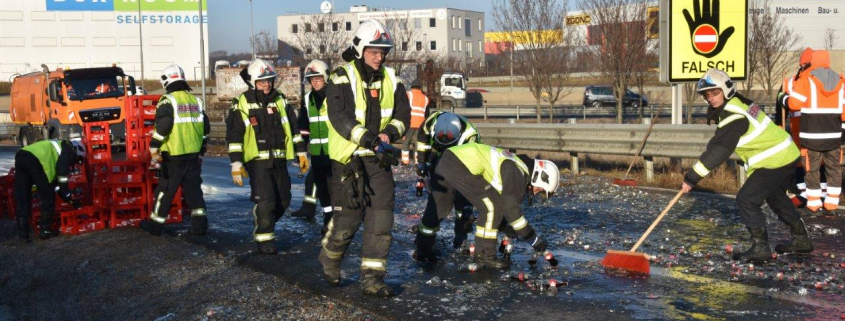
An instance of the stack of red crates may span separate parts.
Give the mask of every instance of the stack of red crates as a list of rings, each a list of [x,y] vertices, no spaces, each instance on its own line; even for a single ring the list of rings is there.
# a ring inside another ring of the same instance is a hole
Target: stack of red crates
[[[15,216],[14,195],[14,177],[15,169],[11,168],[7,175],[0,175],[0,218],[4,217],[4,216],[14,220]]]

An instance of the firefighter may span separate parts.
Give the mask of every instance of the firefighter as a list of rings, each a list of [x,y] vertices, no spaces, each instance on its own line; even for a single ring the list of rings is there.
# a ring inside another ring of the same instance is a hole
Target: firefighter
[[[55,212],[55,192],[65,202],[76,208],[81,208],[81,201],[73,199],[68,184],[68,176],[71,167],[77,160],[77,156],[84,157],[85,147],[77,140],[72,141],[64,140],[43,140],[24,147],[15,154],[14,198],[16,202],[16,220],[18,231],[18,237],[25,242],[31,242],[30,233],[31,208],[33,187],[37,190],[41,203],[41,215],[38,222],[39,238],[43,240],[56,236],[58,232],[53,227]]]
[[[789,118],[789,131],[796,146],[801,149],[799,136],[800,130],[800,123],[801,111],[789,111],[788,99],[796,81],[806,75],[810,66],[813,50],[808,47],[801,53],[799,60],[799,68],[796,74],[785,79],[777,96],[776,107],[777,114],[775,119],[776,123],[780,123],[783,118],[782,113],[786,113]],[[796,195],[792,196],[791,199],[794,205],[799,208],[805,207],[807,202],[806,193],[805,170],[800,161],[798,165],[795,169]],[[785,128],[786,124],[779,124]],[[826,181],[823,177],[821,181]]]
[[[697,83],[697,90],[709,104],[708,115],[708,124],[715,120],[717,124],[717,129],[706,150],[692,168],[685,175],[681,189],[686,193],[711,171],[725,161],[735,152],[743,162],[747,170],[748,179],[737,194],[736,200],[738,204],[741,220],[750,232],[752,245],[747,251],[733,254],[734,260],[751,261],[767,261],[773,258],[769,247],[765,216],[761,208],[764,200],[779,219],[790,227],[794,240],[789,244],[776,246],[777,252],[808,252],[814,250],[802,220],[786,194],[786,189],[793,184],[794,169],[799,157],[799,151],[788,133],[775,125],[759,106],[736,92],[736,86],[726,72],[716,69],[709,69]]]
[[[291,216],[309,219],[315,217],[316,204],[319,199],[323,212],[323,227],[321,231],[324,235],[333,212],[329,190],[329,180],[331,176],[331,164],[328,154],[328,120],[326,104],[326,83],[328,79],[329,67],[323,60],[314,59],[306,66],[304,78],[310,83],[312,90],[305,94],[300,111],[300,116],[298,120],[298,126],[303,139],[309,146],[308,150],[310,155],[311,168],[306,177],[305,184],[305,193],[302,205],[298,211],[294,212]]]
[[[418,135],[419,129],[428,114],[428,109],[430,102],[429,98],[422,91],[419,79],[415,79],[411,85],[411,91],[408,92],[408,98],[411,108],[411,118],[410,127],[405,135],[405,138],[402,144],[402,163],[405,165],[409,165],[413,156],[409,150],[411,147],[415,147],[413,152],[419,153],[415,145],[418,140]]]
[[[456,193],[464,195],[472,205],[479,209],[479,217],[476,223],[475,246],[475,262],[483,268],[506,269],[511,265],[508,259],[496,257],[496,242],[498,238],[498,227],[506,220],[519,238],[529,242],[537,252],[546,252],[547,241],[538,235],[522,214],[519,205],[526,195],[526,188],[546,199],[553,195],[559,184],[559,171],[555,164],[547,160],[532,159],[524,155],[515,155],[506,150],[473,142],[449,148],[442,155],[431,177],[431,189],[435,199],[446,201],[437,203],[438,216],[443,217],[451,211]]]
[[[806,171],[807,199],[807,208],[815,212],[822,208],[831,212],[838,208],[842,177],[839,165],[840,161],[840,143],[842,136],[842,125],[843,115],[842,98],[845,91],[843,87],[843,81],[837,73],[830,69],[829,62],[829,54],[826,50],[813,51],[809,68],[805,72],[805,76],[795,81],[787,101],[788,106],[791,111],[801,113],[800,136],[801,154],[804,158],[804,163]],[[820,178],[820,168],[824,164],[827,183],[827,194],[822,202],[822,188]]]
[[[175,195],[181,186],[183,198],[191,209],[191,226],[188,233],[195,235],[206,235],[208,223],[206,213],[206,207],[201,188],[201,156],[205,153],[207,136],[210,132],[210,123],[204,109],[204,102],[190,93],[191,89],[186,80],[184,70],[175,63],[164,69],[160,80],[167,93],[161,96],[156,107],[155,126],[150,143],[151,166],[161,168],[159,184],[154,193],[153,207],[151,209],[150,219],[141,223],[141,228],[155,236],[161,235]]]
[[[274,82],[277,75],[272,66],[263,60],[257,59],[241,72],[241,76],[250,88],[233,101],[232,108],[226,120],[228,149],[231,162],[231,172],[234,183],[243,187],[243,177],[250,177],[251,199],[255,204],[252,210],[254,225],[253,235],[259,254],[277,254],[274,230],[275,224],[283,215],[290,203],[291,195],[291,184],[286,163],[297,155],[301,173],[307,171],[309,164],[305,151],[306,147],[296,127],[296,116],[293,110],[287,103],[285,96],[274,88]]]
[[[474,125],[465,118],[455,114],[447,112],[437,111],[426,118],[419,133],[416,145],[417,155],[416,173],[421,177],[425,178],[434,171],[443,152],[448,148],[471,142],[480,142],[480,138]],[[472,213],[473,208],[471,203],[459,193],[440,200],[433,198],[446,195],[442,193],[429,193],[427,205],[420,223],[417,227],[417,236],[415,242],[417,249],[412,256],[419,261],[436,261],[436,255],[434,250],[435,238],[440,222],[446,217],[439,217],[438,214],[448,215],[451,210],[438,212],[438,202],[447,202],[452,201],[456,210],[455,235],[453,242],[454,249],[461,248],[466,240],[468,233],[472,231],[472,225],[474,217]]]
[[[334,213],[322,242],[323,246],[319,256],[325,280],[332,285],[340,285],[340,264],[351,241],[363,219],[364,231],[361,258],[361,286],[364,294],[383,297],[394,296],[394,289],[386,285],[383,280],[386,273],[388,252],[392,239],[394,200],[394,181],[391,168],[399,163],[398,154],[391,151],[390,143],[397,141],[403,136],[410,120],[410,108],[405,88],[392,68],[384,66],[386,56],[393,46],[391,35],[385,26],[376,20],[365,20],[359,25],[354,34],[353,45],[344,52],[344,58],[348,63],[336,69],[330,77],[327,91],[329,126],[329,154],[332,164],[332,202]]]

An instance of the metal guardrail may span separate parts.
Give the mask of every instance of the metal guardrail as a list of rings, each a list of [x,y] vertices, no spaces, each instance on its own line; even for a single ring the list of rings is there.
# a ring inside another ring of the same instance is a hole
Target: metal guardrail
[[[517,118],[515,119],[526,118],[530,119],[536,117],[536,106],[489,106],[477,108],[453,108],[448,111],[450,111],[468,118]],[[586,117],[615,117],[616,113],[616,106],[589,107],[585,107],[581,105],[554,106],[553,111],[555,117],[569,118],[573,117],[577,118]],[[704,105],[694,105],[691,109],[692,114],[696,117],[706,115],[708,106]],[[639,109],[630,107],[623,107],[623,115],[627,117],[639,116]],[[660,107],[659,105],[651,105],[645,107],[643,111],[645,117],[649,117],[658,111]],[[542,117],[548,118],[549,112],[548,106],[541,105],[540,112]],[[669,107],[664,107],[662,112],[663,116],[669,116],[671,112]]]

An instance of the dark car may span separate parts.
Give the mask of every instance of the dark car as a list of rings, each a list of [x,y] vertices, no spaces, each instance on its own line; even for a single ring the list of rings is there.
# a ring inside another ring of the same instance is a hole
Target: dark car
[[[604,106],[615,106],[617,101],[612,87],[608,86],[587,86],[585,89],[583,104],[585,106],[599,107]],[[626,88],[626,92],[623,98],[623,105],[636,108],[639,107],[640,99],[640,95]],[[642,102],[643,106],[648,106],[648,98],[642,95]]]

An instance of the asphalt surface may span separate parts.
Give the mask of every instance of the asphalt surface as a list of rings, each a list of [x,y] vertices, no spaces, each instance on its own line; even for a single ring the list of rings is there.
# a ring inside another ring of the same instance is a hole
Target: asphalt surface
[[[544,261],[535,268],[529,266],[530,245],[517,241],[510,271],[459,272],[459,267],[469,261],[469,255],[451,249],[451,216],[442,223],[437,247],[443,252],[442,261],[432,266],[421,266],[411,259],[414,235],[411,231],[424,207],[424,199],[415,197],[413,187],[415,177],[408,167],[394,170],[397,179],[394,242],[390,250],[387,283],[399,290],[399,296],[389,299],[368,298],[360,294],[359,275],[361,232],[357,234],[343,264],[343,281],[340,287],[331,287],[322,280],[317,256],[320,244],[320,213],[314,222],[286,217],[277,224],[276,233],[280,254],[273,256],[242,255],[254,251],[248,187],[233,186],[230,178],[228,160],[220,157],[206,157],[203,166],[203,184],[210,222],[210,234],[202,238],[185,234],[187,225],[169,225],[165,236],[233,258],[238,265],[285,281],[309,292],[371,311],[376,318],[412,320],[481,320],[504,319],[554,320],[569,319],[612,320],[702,320],[840,319],[844,312],[845,241],[841,232],[830,236],[825,229],[845,227],[842,213],[819,215],[803,213],[817,248],[812,254],[801,256],[782,255],[771,263],[759,265],[733,263],[725,249],[728,244],[738,251],[748,246],[748,235],[738,220],[734,200],[716,196],[684,196],[640,250],[653,256],[651,277],[632,277],[605,272],[599,263],[606,250],[629,248],[674,195],[614,186],[605,178],[563,176],[559,194],[547,203],[523,207],[526,217],[539,232],[550,240],[550,249],[561,264],[553,269]],[[554,278],[565,284],[554,294],[533,290],[526,284],[505,277],[521,271],[540,279]],[[789,240],[787,229],[767,210],[772,244]],[[302,179],[296,177],[296,168],[289,168],[294,183],[292,209],[299,208],[303,194]],[[0,172],[6,172],[13,162],[14,147],[0,147]]]

